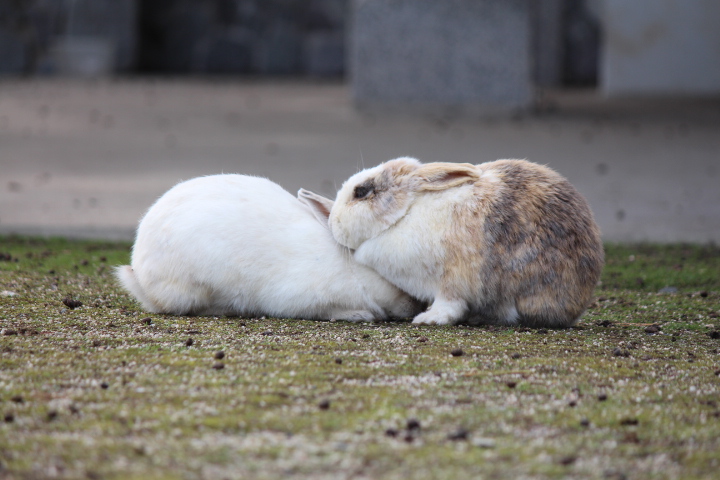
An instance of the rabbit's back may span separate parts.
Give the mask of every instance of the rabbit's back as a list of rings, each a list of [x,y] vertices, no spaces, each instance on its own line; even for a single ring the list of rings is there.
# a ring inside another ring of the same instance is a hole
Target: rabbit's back
[[[219,175],[197,178],[180,184],[170,190],[153,205],[141,222],[138,231],[133,260],[145,264],[154,261],[170,262],[196,273],[202,272],[206,275],[227,272],[249,260],[259,262],[276,260],[279,252],[294,248],[302,249],[302,242],[290,242],[288,234],[317,234],[322,239],[322,227],[313,223],[311,216],[295,198],[279,186],[266,179],[239,175]]]
[[[328,278],[345,274],[340,269],[338,248],[330,234],[297,199],[273,182],[262,178],[239,175],[219,175],[197,178],[180,184],[171,189],[154,204],[140,223],[133,253],[132,265],[138,282],[155,305],[154,311],[197,314],[263,314],[306,317],[330,302],[326,296]]]
[[[500,160],[483,164],[478,167],[499,179],[494,195],[488,197],[482,227],[483,242],[482,265],[479,270],[484,290],[482,298],[499,299],[492,303],[503,309],[503,298],[516,298],[515,307],[523,324],[565,326],[573,323],[587,307],[603,267],[604,256],[600,233],[587,202],[566,179],[547,167],[520,160]]]

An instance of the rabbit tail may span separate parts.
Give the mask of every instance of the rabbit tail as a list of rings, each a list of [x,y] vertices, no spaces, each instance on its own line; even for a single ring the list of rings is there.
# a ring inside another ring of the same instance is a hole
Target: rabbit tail
[[[129,265],[124,265],[122,266],[118,266],[115,270],[115,276],[125,289],[129,292],[141,303],[145,310],[156,313],[160,310],[154,301],[149,298],[139,283],[131,266]]]

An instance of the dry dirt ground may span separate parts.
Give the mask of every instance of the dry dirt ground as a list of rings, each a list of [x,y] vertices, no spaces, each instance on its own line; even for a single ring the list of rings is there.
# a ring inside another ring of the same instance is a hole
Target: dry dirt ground
[[[148,315],[114,283],[109,267],[128,261],[129,244],[0,238],[0,479],[353,479],[716,479],[720,462],[720,252],[717,247],[609,245],[605,273],[595,301],[575,328],[560,330],[465,326],[419,327],[404,321],[361,324],[264,318],[188,317]]]

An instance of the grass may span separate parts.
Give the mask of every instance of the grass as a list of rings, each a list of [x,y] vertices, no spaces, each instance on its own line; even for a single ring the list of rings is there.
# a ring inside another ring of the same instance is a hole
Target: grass
[[[720,466],[720,266],[720,248],[712,246],[607,245],[607,266],[595,301],[575,329],[537,330],[490,327],[418,327],[403,322],[360,324],[272,319],[250,319],[148,315],[113,282],[111,266],[128,262],[129,244],[0,237],[0,478],[177,479],[225,478],[368,479],[505,478],[712,479]],[[72,309],[62,301],[77,300],[83,305]]]

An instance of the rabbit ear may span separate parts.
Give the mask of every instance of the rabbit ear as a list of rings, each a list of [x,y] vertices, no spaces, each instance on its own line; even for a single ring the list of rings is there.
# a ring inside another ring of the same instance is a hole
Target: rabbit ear
[[[298,192],[297,197],[300,201],[309,207],[313,214],[320,223],[327,226],[330,212],[334,203],[333,201],[308,190],[300,189]]]
[[[455,187],[470,182],[474,182],[479,179],[481,172],[476,166],[466,163],[461,164],[451,163],[439,163],[433,163],[425,164],[413,172],[413,176],[420,180],[418,190],[423,191],[437,191]]]

